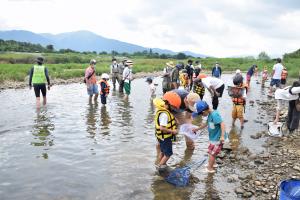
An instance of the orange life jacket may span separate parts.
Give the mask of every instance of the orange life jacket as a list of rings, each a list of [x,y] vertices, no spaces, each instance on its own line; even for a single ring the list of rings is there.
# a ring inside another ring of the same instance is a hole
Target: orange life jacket
[[[287,77],[288,73],[286,69],[283,69],[281,75],[281,79],[285,80]]]
[[[105,92],[105,94],[109,94],[110,86],[108,82],[106,80],[102,79],[99,83],[100,83],[100,94],[103,94],[101,86],[102,81],[106,86],[107,87],[103,88]]]

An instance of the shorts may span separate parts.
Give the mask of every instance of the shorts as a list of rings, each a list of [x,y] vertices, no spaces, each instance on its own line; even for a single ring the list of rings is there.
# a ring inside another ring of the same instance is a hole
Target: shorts
[[[249,81],[251,81],[251,76],[247,74],[246,76],[246,80]]]
[[[96,84],[91,84],[91,85],[87,87],[87,91],[88,95],[92,96],[94,94],[98,94],[99,93],[98,89],[98,85]]]
[[[47,96],[46,95],[46,84],[33,84],[35,95],[36,97],[40,97],[40,90],[41,92],[43,97]]]
[[[210,143],[208,147],[208,154],[209,154],[213,156],[214,156],[218,155],[221,151],[223,147],[223,143],[218,144],[214,144]]]
[[[224,84],[222,86],[216,89],[216,90],[219,94],[220,96],[218,97],[222,97],[223,93],[225,87]]]
[[[243,119],[244,107],[244,105],[235,105],[234,103],[232,110],[232,118],[234,119],[238,119],[236,118],[240,119]]]
[[[272,77],[270,84],[271,87],[275,85],[277,86],[275,87],[280,87],[281,80],[279,79],[273,79]]]
[[[102,104],[106,104],[107,100],[107,96],[105,94],[101,94],[100,96],[101,102]]]
[[[125,82],[124,85],[125,93],[128,95],[130,95],[131,87],[130,81],[129,83],[127,82]]]
[[[286,84],[286,79],[281,79],[281,84],[284,85]]]
[[[160,145],[160,149],[163,154],[168,157],[169,157],[173,154],[172,147],[172,142],[171,138],[173,137],[168,137],[170,138],[167,138],[163,140],[159,140]]]

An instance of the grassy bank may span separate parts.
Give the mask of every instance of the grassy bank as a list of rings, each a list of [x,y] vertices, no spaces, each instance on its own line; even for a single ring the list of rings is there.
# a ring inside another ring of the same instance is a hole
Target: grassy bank
[[[48,67],[51,78],[59,78],[66,79],[83,76],[85,68],[88,66],[88,63],[91,58],[95,58],[97,62],[96,70],[98,75],[105,72],[109,72],[109,66],[111,62],[111,55],[81,54],[72,53],[66,54],[53,54],[50,53],[42,55],[46,58],[46,66]],[[29,71],[33,64],[21,64],[24,63],[34,63],[35,58],[41,54],[27,53],[2,53],[0,56],[0,83],[6,80],[19,81],[24,81]],[[234,71],[238,68],[246,72],[252,64],[257,64],[260,70],[265,66],[267,66],[270,73],[272,71],[272,67],[276,61],[272,60],[259,60],[251,58],[206,58],[201,60],[202,66],[209,72],[216,61],[217,61],[221,64],[223,71]],[[154,59],[142,57],[130,57],[134,62],[134,66],[133,70],[135,73],[142,72],[150,72],[162,70],[166,62],[170,61],[170,59]],[[288,68],[289,73],[289,77],[298,77],[300,69],[300,58],[288,58],[283,61],[284,65]],[[187,60],[171,60],[175,63],[180,62],[186,63]],[[121,61],[122,57],[115,56]],[[192,58],[194,61],[198,59]],[[62,64],[54,64],[56,63],[64,63]]]

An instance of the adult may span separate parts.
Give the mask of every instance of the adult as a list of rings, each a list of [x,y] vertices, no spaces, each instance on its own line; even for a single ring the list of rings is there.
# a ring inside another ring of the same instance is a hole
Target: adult
[[[194,112],[197,109],[194,106],[195,102],[199,100],[200,100],[200,96],[197,94],[193,92],[189,92],[183,89],[175,89],[171,91],[174,92],[180,96],[181,100],[181,103],[178,112],[181,112],[186,111],[190,113]]]
[[[118,77],[119,72],[118,65],[116,58],[113,58],[112,60],[112,64],[110,66],[110,71],[112,79],[113,85],[113,90],[115,90],[116,83],[117,81],[119,85],[120,84],[119,75]]]
[[[196,61],[195,64],[193,76],[194,79],[200,74],[202,66],[200,62],[201,61]]]
[[[254,73],[256,73],[258,68],[256,64],[253,65],[248,69],[246,77],[247,85],[249,89],[250,87],[251,77],[252,77]]]
[[[38,65],[34,65],[31,69],[29,75],[29,88],[31,89],[33,85],[36,98],[36,107],[39,108],[40,106],[40,92],[42,93],[43,99],[43,105],[46,105],[47,101],[46,96],[46,90],[47,92],[46,85],[46,80],[48,84],[48,90],[50,90],[50,79],[48,73],[48,69],[43,65],[44,61],[44,58],[42,57],[38,57],[36,61]]]
[[[170,77],[172,69],[176,67],[175,66],[173,62],[171,61],[166,63],[166,66],[163,71],[163,77],[162,86],[163,94],[170,90],[171,90],[171,75]]]
[[[92,99],[92,98],[94,94],[94,102],[97,102],[97,100],[99,92],[96,77],[96,68],[95,70],[96,65],[96,61],[95,59],[91,59],[90,62],[90,64],[85,71],[85,81],[87,88],[87,92],[89,96],[89,100],[91,103]]]
[[[170,76],[171,82],[171,88],[173,89],[177,89],[179,85],[179,72],[181,68],[181,66],[182,65],[178,64],[172,69]]]
[[[276,88],[279,88],[281,83],[281,79],[282,71],[284,68],[282,64],[281,65],[281,60],[282,59],[278,58],[276,59],[276,63],[273,67],[272,75],[270,76],[272,76],[270,84],[269,94],[267,95],[272,96],[272,90],[274,89],[272,89],[275,84]]]
[[[193,61],[189,59],[185,68],[187,71],[189,81],[190,89],[191,91],[193,83],[192,81],[194,69],[193,65]]]
[[[285,101],[289,101],[288,114],[287,123],[287,127],[290,132],[292,132],[297,129],[299,128],[300,111],[297,109],[296,104],[299,104],[300,94],[300,81],[294,81],[292,85],[283,89],[277,89],[275,92],[275,99],[277,100],[276,115],[274,122],[275,125],[279,120],[280,113],[285,105]]]
[[[221,67],[218,62],[216,62],[214,67],[212,69],[212,76],[218,78],[220,78],[222,73],[222,71]]]
[[[120,80],[119,85],[119,92],[122,93],[123,93],[124,88],[123,73],[125,66],[125,62],[128,60],[124,58],[118,65],[118,70],[119,82]]]
[[[131,89],[131,81],[133,80],[132,73],[133,62],[131,60],[127,60],[125,63],[125,67],[123,73],[123,77],[125,93],[124,99],[127,100],[129,95],[130,95]]]
[[[214,77],[205,77],[207,78],[202,78],[202,83],[205,88],[207,88],[210,93],[212,97],[212,102],[213,108],[215,111],[218,107],[219,103],[219,97],[222,97],[225,86],[223,81],[221,79]]]

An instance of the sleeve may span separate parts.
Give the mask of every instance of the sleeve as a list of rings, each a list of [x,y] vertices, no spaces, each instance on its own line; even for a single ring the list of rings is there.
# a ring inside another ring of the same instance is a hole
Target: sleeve
[[[222,74],[222,69],[223,68],[219,67],[220,73],[221,76]]]
[[[275,64],[273,67],[273,70],[275,70],[276,66],[275,68]]]
[[[29,72],[29,86],[32,86],[32,80],[34,69],[34,68],[33,66]]]
[[[123,78],[124,81],[127,75],[128,68],[126,67],[123,72],[123,76],[122,74]]]
[[[212,75],[213,77],[214,70],[214,66],[212,69]]]
[[[217,112],[215,112],[213,116],[213,120],[212,118],[214,124],[218,124],[222,123],[223,120],[222,119],[219,113]]]
[[[85,77],[87,80],[88,76],[88,70],[89,72],[88,67],[85,71]]]
[[[50,84],[50,80],[48,72],[48,69],[46,68],[45,67],[44,71],[48,84],[49,86]]]
[[[161,113],[159,117],[159,124],[162,126],[167,126],[168,124],[168,117],[166,113]]]
[[[113,65],[110,65],[110,73],[112,74]]]

